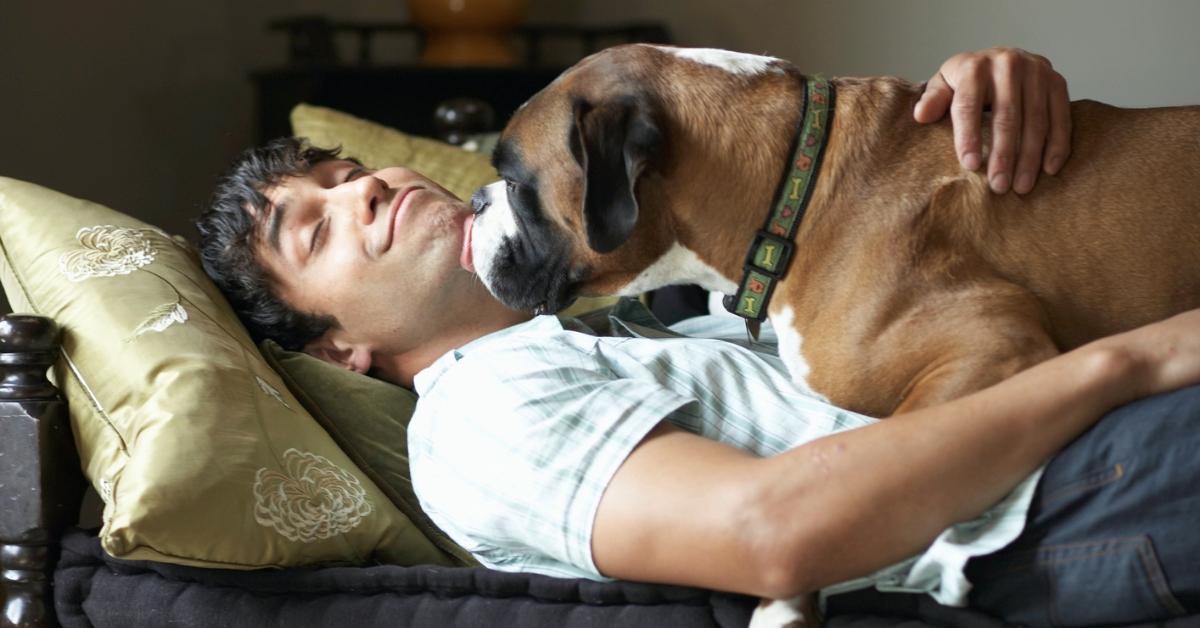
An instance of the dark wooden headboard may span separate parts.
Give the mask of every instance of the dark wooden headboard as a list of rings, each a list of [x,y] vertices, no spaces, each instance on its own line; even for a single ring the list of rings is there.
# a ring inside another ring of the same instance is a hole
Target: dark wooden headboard
[[[9,314],[0,318],[0,602],[0,626],[56,626],[51,589],[54,565],[58,557],[58,542],[65,528],[77,522],[85,485],[70,426],[66,404],[47,377],[47,371],[60,355],[59,329],[51,319],[28,315]]]

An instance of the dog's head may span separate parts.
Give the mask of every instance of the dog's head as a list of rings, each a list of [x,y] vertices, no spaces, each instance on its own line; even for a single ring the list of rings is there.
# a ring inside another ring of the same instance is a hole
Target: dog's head
[[[615,293],[665,247],[646,241],[642,247],[628,246],[643,211],[638,189],[663,156],[665,138],[659,110],[652,92],[629,81],[630,63],[598,62],[575,67],[525,105],[514,116],[499,140],[492,160],[503,180],[480,189],[471,200],[477,214],[472,229],[472,248],[475,270],[496,297],[513,308],[558,311],[580,294]]]
[[[514,309],[556,312],[581,295],[632,294],[687,278],[657,271],[655,263],[679,243],[679,230],[694,227],[680,218],[678,208],[698,209],[699,200],[730,193],[728,166],[706,168],[699,146],[709,154],[720,152],[712,137],[697,138],[696,128],[726,128],[721,90],[730,89],[726,74],[685,55],[650,46],[632,45],[603,50],[571,68],[516,112],[499,138],[492,160],[503,180],[480,189],[471,200],[476,213],[471,248],[475,271],[495,297]],[[708,97],[699,100],[681,92],[683,86],[693,90],[709,86]]]

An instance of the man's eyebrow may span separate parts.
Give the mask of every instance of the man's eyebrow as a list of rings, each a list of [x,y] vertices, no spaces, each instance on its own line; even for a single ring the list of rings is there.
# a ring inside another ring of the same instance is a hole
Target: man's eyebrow
[[[280,243],[280,233],[285,214],[287,207],[285,201],[281,201],[277,203],[272,203],[272,209],[268,221],[268,242],[277,254],[282,255]]]

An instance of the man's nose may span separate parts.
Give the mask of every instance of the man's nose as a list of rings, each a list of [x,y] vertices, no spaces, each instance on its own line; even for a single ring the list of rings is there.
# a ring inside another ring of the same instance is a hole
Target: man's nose
[[[475,214],[480,214],[491,204],[490,195],[486,187],[481,187],[471,195],[470,204],[472,209]]]
[[[356,218],[363,223],[369,223],[373,222],[382,193],[382,187],[378,179],[372,176],[363,176],[355,182],[357,186],[353,189],[355,214]]]

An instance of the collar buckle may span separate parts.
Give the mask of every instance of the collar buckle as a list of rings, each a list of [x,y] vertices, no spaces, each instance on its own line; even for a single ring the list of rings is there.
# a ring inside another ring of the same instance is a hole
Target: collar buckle
[[[786,271],[795,247],[793,241],[788,237],[760,229],[756,233],[747,254],[743,268],[745,272],[754,270],[767,275],[774,279],[780,279]]]
[[[742,281],[735,293],[724,298],[723,305],[730,312],[747,320],[747,324],[754,323],[752,335],[757,340],[757,325],[767,317],[766,304],[770,299],[776,284],[786,271],[795,247],[790,239],[765,230],[758,230],[755,235],[747,254],[744,264]]]

